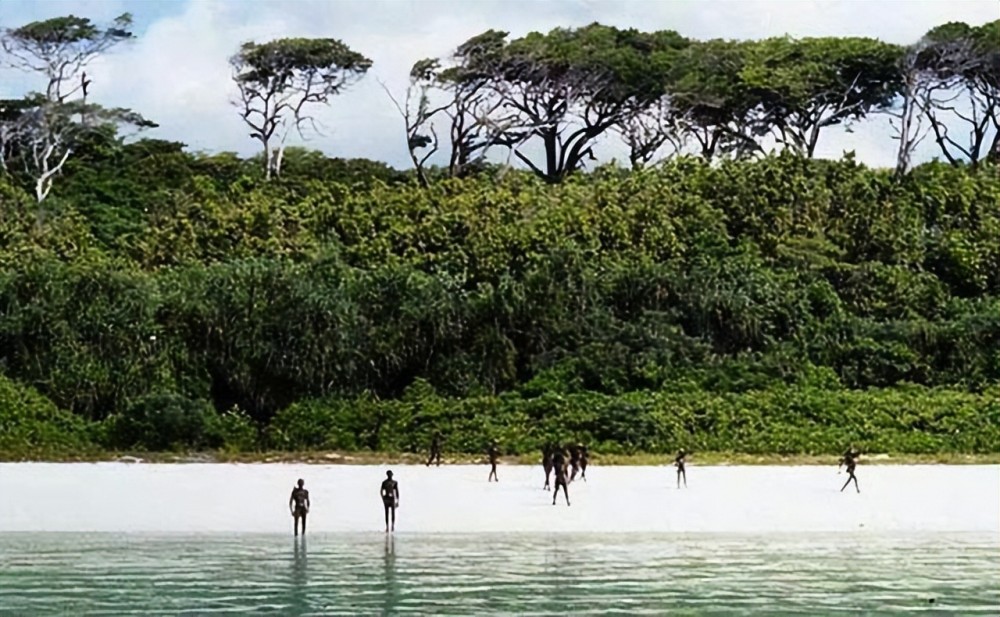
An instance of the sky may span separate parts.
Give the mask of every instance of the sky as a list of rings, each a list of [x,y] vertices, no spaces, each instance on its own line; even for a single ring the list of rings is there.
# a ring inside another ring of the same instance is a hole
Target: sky
[[[409,166],[402,120],[381,84],[400,97],[404,95],[410,66],[419,58],[446,56],[467,38],[491,28],[509,31],[513,37],[557,27],[578,27],[594,22],[646,30],[672,29],[690,38],[761,38],[771,36],[868,36],[899,44],[911,43],[932,27],[952,20],[978,24],[1000,18],[1000,0],[380,0],[0,0],[0,28],[20,26],[31,21],[74,13],[104,24],[125,11],[133,15],[137,40],[119,47],[87,68],[93,102],[135,109],[160,125],[146,136],[185,142],[190,149],[210,152],[233,151],[246,155],[259,150],[231,102],[236,96],[228,60],[242,42],[294,37],[337,37],[375,62],[367,76],[316,114],[323,131],[303,144],[335,156],[372,158],[399,167]],[[821,135],[817,156],[838,157],[848,150],[870,165],[893,166],[896,148],[887,119],[881,117],[846,132],[836,126]],[[8,70],[0,70],[0,98],[19,96],[41,85]],[[623,157],[625,151],[611,141],[598,151],[602,158]],[[917,158],[930,159],[936,147],[927,139]]]

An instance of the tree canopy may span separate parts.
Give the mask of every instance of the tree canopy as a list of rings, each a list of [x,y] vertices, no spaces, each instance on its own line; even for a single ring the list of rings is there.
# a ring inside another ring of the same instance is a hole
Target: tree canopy
[[[253,42],[244,43],[230,61],[240,98],[236,104],[244,121],[251,129],[250,137],[261,142],[264,152],[265,171],[268,177],[280,174],[285,141],[293,129],[301,135],[306,127],[316,129],[316,123],[306,110],[307,106],[327,103],[331,97],[338,94],[365,74],[372,64],[371,60],[336,39],[283,38],[260,44]]]

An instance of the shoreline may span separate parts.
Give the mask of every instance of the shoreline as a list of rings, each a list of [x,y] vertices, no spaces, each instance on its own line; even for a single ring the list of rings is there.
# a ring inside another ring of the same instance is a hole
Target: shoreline
[[[0,463],[100,463],[105,462],[167,464],[305,464],[328,465],[423,465],[426,461],[426,453],[414,453],[321,451],[307,452],[266,452],[238,453],[216,451],[212,452],[100,452],[71,454],[15,455],[11,453],[0,453]],[[689,464],[700,466],[800,466],[836,465],[839,459],[837,455],[786,454],[755,454],[724,452],[688,453]],[[905,453],[872,453],[862,455],[858,463],[870,465],[907,465],[928,464],[951,465],[983,465],[1000,464],[1000,453],[976,454],[952,453],[923,454]],[[591,453],[590,464],[600,466],[670,466],[674,456],[667,454],[636,454],[626,455]],[[486,455],[460,453],[442,455],[442,465],[487,464]],[[506,465],[540,465],[540,454],[501,456],[500,463]]]

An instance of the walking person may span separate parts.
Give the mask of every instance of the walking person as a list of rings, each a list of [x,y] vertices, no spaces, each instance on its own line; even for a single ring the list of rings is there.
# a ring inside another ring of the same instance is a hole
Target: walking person
[[[497,474],[497,465],[500,453],[497,442],[494,439],[488,451],[489,460],[491,467],[490,474],[488,478],[488,482],[493,481],[498,481]]]
[[[560,487],[563,489],[567,506],[569,506],[567,469],[565,455],[562,447],[557,446],[553,456],[553,470],[555,474],[555,480],[553,494],[553,500],[552,505],[556,505],[556,501]]]
[[[545,490],[550,490],[550,477],[553,467],[553,447],[549,444],[545,444],[542,448],[542,464],[545,475],[545,482],[543,488]]]
[[[430,453],[426,465],[428,468],[432,462],[436,462],[436,466],[440,466],[441,462],[441,445],[442,439],[439,431],[435,431],[430,445]]]
[[[841,458],[838,465],[838,473],[840,472],[840,468],[846,465],[846,469],[848,474],[848,478],[841,489],[841,493],[845,490],[852,480],[853,480],[857,493],[860,493],[860,491],[855,473],[857,462],[861,452],[855,451],[852,446]]]
[[[570,446],[570,459],[569,463],[571,470],[569,478],[569,482],[574,481],[580,469],[581,451],[582,445],[578,444]]]

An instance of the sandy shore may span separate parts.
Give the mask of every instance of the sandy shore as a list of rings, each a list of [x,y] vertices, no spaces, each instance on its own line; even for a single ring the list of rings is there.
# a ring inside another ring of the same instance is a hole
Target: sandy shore
[[[677,489],[674,470],[660,466],[591,467],[587,480],[570,484],[570,508],[560,499],[554,508],[551,493],[544,490],[542,469],[504,464],[499,469],[500,483],[487,483],[488,466],[456,465],[428,468],[422,465],[392,465],[400,487],[399,531],[438,533],[523,532],[751,533],[824,532],[876,533],[905,532],[996,532],[1000,521],[1000,466],[887,465],[858,467],[861,492],[839,490],[847,477],[832,466],[702,466],[692,463],[688,470],[688,489]],[[386,465],[218,464],[27,464],[0,464],[0,495],[12,497],[0,499],[0,532],[42,532],[291,533],[288,497],[296,478],[304,478],[312,498],[309,532],[381,532],[383,513],[378,490],[386,470]]]

